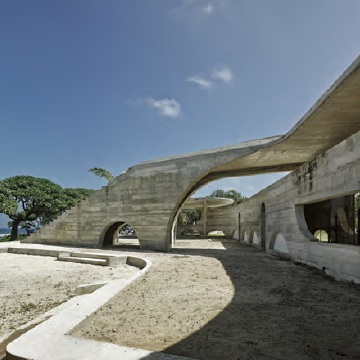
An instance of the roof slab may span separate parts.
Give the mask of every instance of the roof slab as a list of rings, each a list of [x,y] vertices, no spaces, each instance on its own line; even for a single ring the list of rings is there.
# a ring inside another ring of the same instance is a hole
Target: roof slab
[[[284,171],[291,171],[314,158],[360,130],[360,55],[308,111],[286,134],[262,139],[249,141],[241,143],[173,157],[144,162],[136,166],[146,167],[163,162],[182,160],[190,161],[201,158],[206,161],[220,153],[244,150],[243,154],[238,157],[213,168],[201,182],[205,183],[209,181],[225,177]]]

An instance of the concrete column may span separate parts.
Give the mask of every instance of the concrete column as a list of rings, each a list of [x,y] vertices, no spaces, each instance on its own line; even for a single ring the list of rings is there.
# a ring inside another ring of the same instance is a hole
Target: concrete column
[[[207,199],[205,199],[203,205],[203,217],[204,221],[203,236],[204,239],[207,238],[207,231],[208,233],[207,228]]]

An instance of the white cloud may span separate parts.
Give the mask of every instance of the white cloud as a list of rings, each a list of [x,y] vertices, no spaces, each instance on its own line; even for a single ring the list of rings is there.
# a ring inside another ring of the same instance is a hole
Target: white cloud
[[[226,83],[232,82],[233,76],[231,69],[228,67],[223,67],[221,68],[216,68],[212,70],[211,76],[213,79],[222,81]]]
[[[192,82],[196,84],[200,87],[204,89],[209,89],[215,85],[218,82],[228,83],[232,81],[233,77],[232,71],[229,67],[225,66],[220,68],[215,68],[212,70],[210,75],[211,79],[199,75],[195,75],[188,78],[187,77],[187,81]]]
[[[208,17],[214,13],[215,9],[215,7],[213,3],[217,0],[213,0],[213,1],[206,4],[203,0],[201,2],[198,0],[183,0],[183,1],[178,4],[178,5],[171,9],[171,12],[175,14],[183,14],[186,16],[190,17],[194,17],[199,20],[203,18]]]
[[[196,84],[200,87],[204,89],[210,89],[213,85],[212,81],[205,78],[201,76],[197,75],[190,77],[187,80],[187,81],[192,82]]]
[[[181,107],[180,103],[173,99],[161,99],[157,100],[152,98],[147,99],[147,101],[150,106],[151,107],[157,110],[159,114],[163,116],[168,117],[174,118],[179,116],[181,112]]]
[[[208,5],[202,8],[202,12],[206,15],[211,15],[214,11],[214,7],[213,5],[209,3]]]

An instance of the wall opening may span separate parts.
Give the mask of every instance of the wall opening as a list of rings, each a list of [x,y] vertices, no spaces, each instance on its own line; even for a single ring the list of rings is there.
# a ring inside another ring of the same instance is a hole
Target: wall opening
[[[215,230],[221,230],[225,235],[225,239],[235,239],[241,241],[250,242],[252,230],[257,232],[255,239],[260,248],[261,242],[260,222],[255,221],[250,225],[247,221],[247,214],[240,215],[238,206],[242,200],[254,195],[258,191],[271,184],[288,174],[287,172],[277,172],[279,173],[262,174],[258,174],[251,176],[228,177],[207,182],[200,178],[197,189],[197,184],[192,185],[189,190],[181,201],[179,207],[174,210],[171,220],[171,228],[169,225],[169,242],[172,248],[182,244],[176,244],[177,240],[181,240],[183,236],[188,236],[194,239],[207,239],[210,231]],[[190,197],[195,198],[227,197],[235,200],[232,205],[216,208],[209,207],[205,214],[205,207],[201,207],[201,218],[202,219],[184,224],[178,221],[184,214],[180,213],[186,208],[186,204]],[[205,224],[204,218],[207,219]]]
[[[103,243],[103,247],[120,247],[135,248],[139,248],[139,242],[137,237],[136,232],[133,227],[127,223],[122,221],[119,221],[109,225],[104,235]]]
[[[218,229],[214,229],[216,230],[212,230],[207,233],[207,237],[208,239],[215,238],[225,238],[226,236],[224,232],[222,231],[224,230]]]
[[[321,242],[329,242],[329,237],[327,231],[323,229],[319,229],[321,230],[316,230],[314,234],[314,237],[318,239]]]
[[[304,205],[304,215],[308,229],[313,235],[317,239],[322,242],[336,243],[358,245],[359,243],[359,239],[357,225],[358,212],[357,195],[347,195],[340,197],[327,199],[322,201]]]
[[[266,208],[264,203],[262,203],[261,208],[261,222],[260,220],[261,226],[261,249],[264,249],[265,251],[266,243]]]

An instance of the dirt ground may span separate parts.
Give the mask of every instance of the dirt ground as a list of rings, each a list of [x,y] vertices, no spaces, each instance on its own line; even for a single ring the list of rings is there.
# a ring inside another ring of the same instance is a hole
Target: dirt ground
[[[301,360],[312,359],[360,359],[360,287],[334,281],[313,270],[274,258],[253,248],[233,242],[211,242],[200,240],[178,242],[178,247],[170,254],[140,253],[154,263],[147,274],[137,280],[81,324],[71,334],[75,336],[108,342],[207,360],[218,359],[287,359]]]
[[[51,257],[11,254],[9,253],[0,253],[0,337],[13,331],[21,325],[26,323],[49,310],[64,302],[75,295],[76,286],[106,280],[121,278],[127,278],[136,273],[139,269],[125,265],[119,265],[111,267],[107,267],[58,261]]]

